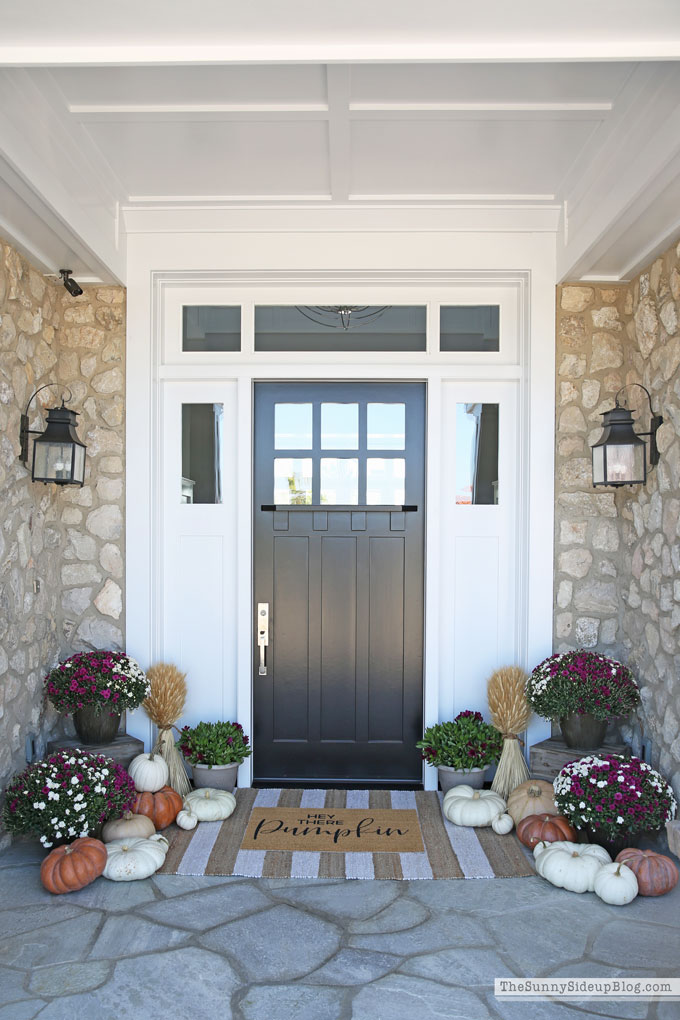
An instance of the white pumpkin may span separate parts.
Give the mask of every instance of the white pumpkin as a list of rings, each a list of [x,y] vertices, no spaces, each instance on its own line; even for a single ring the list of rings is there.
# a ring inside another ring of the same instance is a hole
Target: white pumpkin
[[[446,793],[443,803],[443,811],[446,817],[456,825],[481,827],[491,825],[494,819],[500,814],[505,812],[506,802],[497,794],[490,790],[476,790],[466,785],[460,785],[453,788]]]
[[[610,864],[603,864],[595,877],[594,886],[594,891],[604,902],[614,905],[624,905],[630,903],[638,894],[638,882],[635,873],[622,862],[615,862]]]
[[[157,833],[148,838],[120,839],[107,843],[107,863],[103,873],[105,877],[113,881],[130,881],[144,879],[154,874],[163,864],[169,845],[168,839]]]
[[[515,825],[511,815],[504,813],[499,813],[496,818],[493,819],[491,826],[495,833],[504,835],[510,833]]]
[[[187,830],[194,829],[198,823],[198,817],[191,810],[185,809],[181,809],[175,820],[176,824],[181,828]]]
[[[102,842],[107,843],[117,839],[147,838],[154,834],[156,830],[151,819],[144,815],[127,811],[121,818],[109,821],[103,826],[102,835]]]
[[[184,810],[196,816],[198,821],[215,821],[228,818],[236,808],[236,799],[234,795],[227,791],[210,788],[200,788],[188,794],[184,800]]]
[[[536,873],[554,885],[578,893],[593,891],[595,878],[601,867],[607,863],[611,863],[611,859],[606,850],[598,845],[580,844],[568,841],[556,841],[549,844],[545,844],[535,856]]]
[[[169,774],[168,766],[161,755],[153,752],[139,754],[132,761],[128,767],[128,771],[134,782],[137,792],[157,792],[168,784]]]

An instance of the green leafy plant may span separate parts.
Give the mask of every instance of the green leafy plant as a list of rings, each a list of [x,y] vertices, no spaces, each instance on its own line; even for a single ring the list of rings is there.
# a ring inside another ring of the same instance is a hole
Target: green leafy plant
[[[54,843],[87,836],[108,818],[118,818],[133,806],[135,795],[134,783],[126,770],[111,759],[76,749],[72,751],[59,751],[47,759],[36,762],[14,777],[7,788],[3,814],[3,819],[8,831],[17,834],[36,835],[45,848],[51,848]]]
[[[484,768],[498,761],[501,753],[503,740],[501,733],[490,724],[484,722],[481,713],[467,710],[462,712],[452,721],[435,724],[427,728],[422,739],[415,745],[421,750],[423,759],[433,766],[446,766],[461,770],[476,768]]]
[[[601,654],[580,649],[572,652],[554,654],[544,660],[532,672],[527,682],[526,691],[527,701],[538,715],[551,720],[558,720],[569,715],[589,713],[601,720],[616,716],[627,716],[640,702],[639,690],[630,669],[619,662]]]
[[[178,748],[188,762],[193,765],[205,765],[209,767],[239,762],[251,754],[252,749],[249,745],[249,738],[245,735],[242,726],[238,723],[226,721],[222,722],[200,722],[194,727],[184,726],[180,732],[180,738],[177,743]]]

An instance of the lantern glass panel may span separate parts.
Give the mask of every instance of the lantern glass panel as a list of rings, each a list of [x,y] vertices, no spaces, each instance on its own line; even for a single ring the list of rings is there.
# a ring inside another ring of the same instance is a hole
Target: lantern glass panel
[[[645,467],[644,463],[645,449],[644,444],[607,445],[607,457],[606,464],[607,482],[612,483],[635,483],[644,481],[645,475]]]
[[[72,476],[71,472],[72,466],[73,444],[68,442],[62,443],[44,442],[36,441],[35,446],[33,477],[37,479],[44,479],[54,481],[70,481]]]
[[[85,466],[85,446],[76,445],[74,448],[74,468],[73,481],[81,484],[84,482]]]
[[[592,463],[593,485],[605,484],[605,477],[604,446],[594,446],[592,449]]]

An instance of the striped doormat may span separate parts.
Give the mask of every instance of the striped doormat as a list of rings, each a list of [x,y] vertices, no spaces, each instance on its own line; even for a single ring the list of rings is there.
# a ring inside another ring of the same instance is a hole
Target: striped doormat
[[[447,821],[441,811],[442,795],[434,792],[406,791],[240,789],[236,791],[237,807],[232,816],[223,822],[204,822],[188,832],[173,826],[165,832],[171,843],[160,874],[209,875],[279,878],[414,879],[467,879],[525,877],[536,874],[515,834],[498,835],[490,828],[458,827]],[[425,850],[417,852],[350,852],[244,849],[242,845],[253,807],[382,811],[416,811]]]

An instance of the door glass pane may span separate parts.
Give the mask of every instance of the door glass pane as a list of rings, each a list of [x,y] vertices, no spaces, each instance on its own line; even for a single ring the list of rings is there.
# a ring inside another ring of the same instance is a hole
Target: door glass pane
[[[405,405],[401,403],[367,403],[367,449],[398,450],[405,449]]]
[[[499,352],[499,306],[442,306],[440,310],[440,351],[445,352],[467,351],[480,352]]]
[[[405,460],[401,458],[367,458],[367,505],[403,505],[405,501]]]
[[[255,351],[380,352],[426,351],[426,306],[363,306],[347,304],[332,306],[256,306],[255,311]]]
[[[223,404],[182,404],[182,458],[181,503],[222,503],[221,456],[223,416]]]
[[[358,449],[358,404],[321,403],[321,448],[326,449]]]
[[[356,505],[358,501],[358,460],[354,458],[322,458],[320,462],[320,493],[321,503],[338,504],[349,504]]]
[[[498,504],[498,466],[499,410],[498,404],[458,403],[456,414],[456,504]]]
[[[312,458],[274,458],[274,504],[305,505],[312,503]]]
[[[186,352],[239,352],[241,348],[241,306],[183,306],[182,350]]]
[[[276,403],[275,408],[275,449],[312,449],[312,408],[313,404]]]

